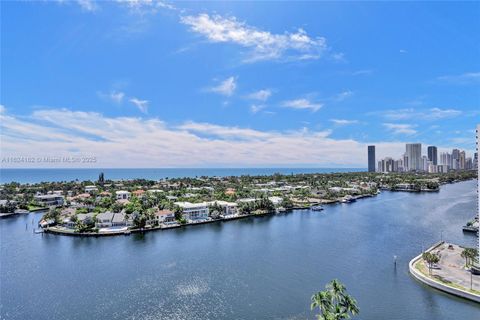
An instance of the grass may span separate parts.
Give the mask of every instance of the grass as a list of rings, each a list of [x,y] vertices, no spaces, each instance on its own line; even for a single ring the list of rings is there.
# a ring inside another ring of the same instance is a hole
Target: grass
[[[450,281],[438,275],[432,274],[434,275],[429,275],[428,268],[424,265],[423,260],[424,259],[420,259],[415,265],[414,267],[424,275],[430,279],[447,286],[458,289],[462,290],[475,294],[480,295],[480,291],[473,289],[467,288]]]
[[[46,208],[38,206],[32,205],[28,205],[27,208],[29,211],[44,209],[46,209]]]

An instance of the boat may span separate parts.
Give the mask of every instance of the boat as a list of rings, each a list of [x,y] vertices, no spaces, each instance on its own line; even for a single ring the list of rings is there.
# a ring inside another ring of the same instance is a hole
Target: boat
[[[344,197],[343,198],[340,202],[343,203],[349,203],[357,201],[355,200],[357,199],[349,195],[348,195]]]
[[[286,211],[286,209],[284,207],[280,207],[276,209],[276,213],[278,214],[287,212]]]
[[[315,205],[317,206],[312,206],[310,209],[313,211],[321,211],[325,209],[320,205]]]

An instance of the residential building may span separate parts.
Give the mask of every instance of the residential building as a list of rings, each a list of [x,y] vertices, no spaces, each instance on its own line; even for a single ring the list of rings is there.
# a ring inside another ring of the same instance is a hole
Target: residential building
[[[369,147],[368,145],[368,172],[375,172],[375,147],[374,145],[370,145]]]
[[[35,195],[34,198],[37,203],[42,206],[49,207],[53,206],[57,207],[65,205],[64,204],[64,198],[62,195],[52,194],[48,194],[46,195]]]
[[[89,186],[85,186],[85,192],[87,193],[91,193],[98,192],[98,188],[94,185],[87,185]]]
[[[173,211],[169,210],[160,210],[155,213],[155,220],[158,224],[165,223],[170,223],[175,221],[175,214]]]
[[[123,190],[121,191],[116,191],[116,199],[119,200],[129,200],[131,196],[131,193],[127,191],[123,191]]]
[[[437,165],[437,157],[438,153],[437,148],[436,146],[428,146],[427,151],[428,156],[428,160],[432,162],[433,165]]]
[[[387,158],[380,160],[378,164],[378,171],[381,172],[393,172],[394,170],[394,161],[392,158],[388,157]]]
[[[234,202],[221,201],[219,200],[217,201],[212,201],[207,203],[207,205],[211,206],[216,204],[222,208],[222,215],[233,215],[238,213],[238,204]]]
[[[95,227],[98,228],[112,227],[112,221],[115,213],[108,211],[105,212],[97,214],[95,222]]]
[[[193,220],[198,220],[207,219],[209,214],[209,210],[206,202],[199,203],[181,202],[175,202],[174,204],[178,206],[182,209],[182,214],[184,218],[188,221]]]
[[[459,169],[461,170],[465,170],[466,168],[465,169],[466,161],[466,156],[465,151],[461,151],[459,154]]]
[[[111,226],[114,227],[120,227],[131,226],[133,225],[133,221],[127,217],[126,213],[123,210],[122,212],[116,213],[114,214],[112,219],[111,222]]]
[[[283,202],[283,198],[281,197],[276,196],[272,196],[267,198],[272,202],[274,206],[278,206]]]
[[[82,223],[87,224],[93,222],[93,215],[94,215],[91,211],[90,213],[82,214],[77,214],[77,221]]]
[[[422,147],[421,143],[412,143],[410,144],[406,144],[406,152],[408,159],[408,165],[409,171],[419,171],[423,170],[422,159]]]

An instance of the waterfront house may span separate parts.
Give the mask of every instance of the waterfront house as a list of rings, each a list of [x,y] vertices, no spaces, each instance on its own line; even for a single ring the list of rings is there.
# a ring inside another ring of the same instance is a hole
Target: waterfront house
[[[114,227],[121,227],[130,226],[132,225],[131,220],[127,219],[127,216],[124,211],[117,213],[116,214],[115,212],[111,221],[111,226]]]
[[[72,220],[73,219],[69,216],[65,218],[64,218],[62,222],[63,226],[67,228],[74,229],[76,225],[76,222]]]
[[[282,203],[283,199],[284,198],[276,196],[272,196],[267,198],[272,202],[274,206],[278,206]]]
[[[34,198],[35,200],[39,205],[47,207],[54,206],[56,207],[65,205],[64,204],[64,197],[61,195],[52,194],[49,194],[45,195],[35,195]]]
[[[174,222],[175,220],[175,214],[173,211],[169,210],[160,210],[156,212],[155,213],[155,221],[159,224],[163,223],[167,223]]]
[[[207,219],[209,214],[209,210],[207,205],[208,204],[204,202],[200,203],[180,202],[178,202],[173,203],[181,208],[182,208],[182,214],[184,218],[188,221],[192,221],[201,220]]]
[[[116,199],[119,200],[129,200],[131,195],[131,193],[127,191],[119,190],[121,191],[116,191]]]
[[[91,211],[90,213],[82,214],[77,214],[77,221],[86,224],[88,224],[93,222],[93,217],[94,215]]]
[[[113,212],[107,211],[108,212],[99,213],[96,218],[95,228],[100,228],[111,227],[114,214]]]

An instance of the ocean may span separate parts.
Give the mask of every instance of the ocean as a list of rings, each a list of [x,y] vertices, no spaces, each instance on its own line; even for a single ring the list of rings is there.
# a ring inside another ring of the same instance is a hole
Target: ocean
[[[347,172],[358,172],[367,170],[363,168],[119,168],[71,169],[2,169],[0,171],[0,183],[16,182],[21,183],[55,182],[68,181],[93,181],[97,180],[100,173],[103,172],[106,179],[115,180],[142,178],[142,179],[157,180],[164,178],[198,177],[203,176],[219,176],[223,177],[228,176],[255,175],[271,175],[276,173],[285,174],[318,173]]]

